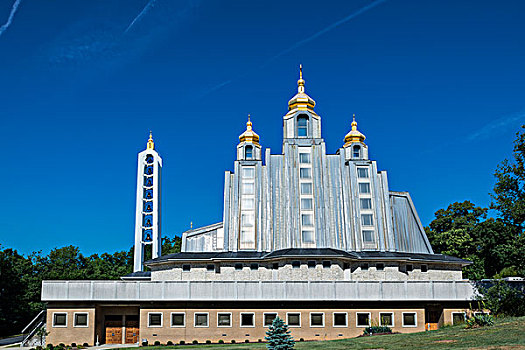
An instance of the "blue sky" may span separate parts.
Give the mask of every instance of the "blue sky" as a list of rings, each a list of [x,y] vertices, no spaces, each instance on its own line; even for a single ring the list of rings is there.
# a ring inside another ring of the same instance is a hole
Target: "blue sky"
[[[133,244],[136,154],[145,147],[149,129],[153,131],[156,147],[164,159],[163,180],[163,234],[172,236],[188,229],[191,220],[196,227],[221,221],[224,171],[232,168],[238,136],[243,131],[248,112],[264,147],[280,154],[282,138],[282,116],[287,112],[287,100],[295,94],[299,63],[303,64],[307,91],[317,102],[316,111],[321,115],[324,139],[330,154],[340,147],[355,112],[361,131],[366,135],[371,159],[377,160],[379,169],[388,170],[391,190],[410,192],[424,225],[432,220],[435,211],[455,201],[470,200],[483,207],[489,204],[495,166],[511,154],[515,131],[525,122],[525,1],[328,1],[282,1],[91,0],[0,1],[0,131],[5,147],[0,180],[4,185],[4,200],[0,202],[1,245],[26,253],[74,244],[86,254],[127,249]]]

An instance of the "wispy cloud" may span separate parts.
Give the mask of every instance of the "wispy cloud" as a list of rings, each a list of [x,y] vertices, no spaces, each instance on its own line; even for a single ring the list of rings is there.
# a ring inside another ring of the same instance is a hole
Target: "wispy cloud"
[[[259,69],[263,68],[277,59],[282,56],[293,51],[294,50],[299,48],[332,30],[344,24],[369,10],[387,1],[388,0],[376,0],[371,3],[356,10],[350,14],[343,18],[316,32],[308,37],[297,42],[293,45],[283,50],[270,58],[260,65]],[[201,98],[231,83],[234,81],[230,79],[219,84],[205,91],[201,96]],[[236,78],[241,78],[246,75],[241,75]]]
[[[473,141],[478,139],[482,139],[488,137],[499,130],[506,129],[509,127],[514,127],[520,124],[525,124],[525,111],[515,113],[496,119],[490,123],[476,130],[469,135],[465,138],[469,141]]]
[[[276,59],[298,48],[303,46],[309,42],[334,29],[344,24],[362,14],[386,1],[387,0],[377,0],[365,6],[360,8],[343,18],[337,21],[322,29],[308,37],[295,43],[295,44],[280,52],[266,61],[266,62],[261,65],[261,68],[267,65]]]
[[[150,0],[145,6],[142,10],[132,21],[128,26],[124,33],[127,33],[135,24],[138,21],[153,7],[156,1],[157,0]]]
[[[22,0],[16,0],[13,5],[10,12],[8,19],[6,23],[0,27],[0,36],[8,29],[12,22],[15,15]]]

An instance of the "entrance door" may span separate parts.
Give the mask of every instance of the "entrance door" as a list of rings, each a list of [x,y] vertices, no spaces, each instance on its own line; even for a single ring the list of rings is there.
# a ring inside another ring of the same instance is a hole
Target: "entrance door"
[[[428,331],[432,330],[436,330],[439,328],[439,324],[442,313],[442,309],[436,308],[427,308],[425,312],[425,329]]]
[[[125,343],[130,344],[138,343],[139,341],[139,321],[138,316],[127,316],[126,319]]]
[[[122,320],[122,316],[106,316],[105,325],[105,344],[122,344],[122,327],[123,325]]]

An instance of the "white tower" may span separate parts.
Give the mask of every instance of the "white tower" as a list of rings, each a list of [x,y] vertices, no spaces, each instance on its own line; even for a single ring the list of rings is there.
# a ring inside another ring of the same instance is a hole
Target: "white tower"
[[[152,245],[152,258],[158,258],[161,254],[160,209],[161,199],[161,178],[162,160],[158,153],[154,150],[154,144],[151,132],[146,149],[138,154],[137,184],[136,207],[135,234],[134,265],[134,272],[143,271],[144,255],[144,247],[148,245]]]

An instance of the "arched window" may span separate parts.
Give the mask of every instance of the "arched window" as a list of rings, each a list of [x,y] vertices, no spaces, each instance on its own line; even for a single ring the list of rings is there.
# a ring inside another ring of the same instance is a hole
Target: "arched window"
[[[361,158],[361,147],[356,145],[353,148],[353,158]]]
[[[251,145],[247,145],[246,147],[245,145],[245,159],[247,159],[248,160],[253,158],[253,147]]]
[[[300,137],[304,137],[308,136],[308,116],[304,115],[300,115],[297,119],[297,128],[298,136]]]

